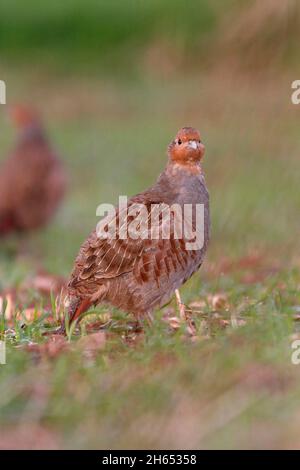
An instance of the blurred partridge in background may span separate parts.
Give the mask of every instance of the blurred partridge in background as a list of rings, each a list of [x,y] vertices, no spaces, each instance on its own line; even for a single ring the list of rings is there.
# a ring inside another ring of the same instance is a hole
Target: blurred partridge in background
[[[205,148],[197,130],[187,127],[180,130],[168,148],[168,164],[154,185],[145,191],[129,199],[128,207],[136,203],[145,205],[149,219],[153,205],[165,203],[169,207],[177,203],[182,209],[185,204],[190,204],[196,210],[196,204],[202,204],[204,208],[204,226],[196,227],[195,210],[193,212],[192,222],[193,230],[204,232],[197,234],[203,242],[199,248],[191,250],[187,248],[185,234],[177,240],[171,223],[170,238],[165,239],[161,236],[157,239],[151,239],[151,233],[147,239],[121,238],[118,232],[115,239],[99,237],[95,229],[81,247],[68,285],[66,303],[67,312],[60,331],[65,333],[65,325],[68,321],[73,322],[91,306],[103,302],[134,314],[139,318],[145,316],[152,319],[153,310],[162,306],[169,302],[175,291],[179,300],[178,288],[192,276],[201,266],[208,246],[210,226],[209,197],[200,161],[203,157]],[[106,219],[100,223],[107,231],[110,221],[107,215],[107,224],[105,228]],[[117,230],[121,211],[116,211]],[[161,217],[158,224],[162,224]]]
[[[66,187],[66,176],[62,165],[46,136],[44,129],[37,113],[28,106],[19,105],[10,108],[10,116],[18,134],[15,148],[4,162],[0,168],[0,236],[4,236],[14,232],[25,232],[37,229],[46,225],[55,213],[64,195]]]

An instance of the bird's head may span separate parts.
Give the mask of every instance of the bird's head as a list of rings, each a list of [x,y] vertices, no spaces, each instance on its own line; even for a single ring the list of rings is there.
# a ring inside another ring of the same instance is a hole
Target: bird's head
[[[205,146],[201,141],[201,137],[199,131],[191,127],[184,127],[180,129],[175,138],[168,146],[168,155],[172,162],[182,165],[195,165],[199,163],[203,156],[205,151]]]
[[[40,119],[37,112],[28,106],[20,104],[16,104],[9,107],[9,116],[12,122],[17,129],[21,130],[25,130],[34,127],[40,127]]]

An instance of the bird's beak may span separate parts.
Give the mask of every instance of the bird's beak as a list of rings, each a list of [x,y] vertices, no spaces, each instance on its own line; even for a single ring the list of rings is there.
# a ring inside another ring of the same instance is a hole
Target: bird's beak
[[[196,141],[195,140],[191,140],[190,142],[189,140],[188,146],[193,149],[196,150],[198,146]]]

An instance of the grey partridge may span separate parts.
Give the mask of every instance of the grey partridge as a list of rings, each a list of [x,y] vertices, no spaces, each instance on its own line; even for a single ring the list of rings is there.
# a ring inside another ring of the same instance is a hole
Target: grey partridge
[[[7,235],[12,232],[27,232],[42,227],[47,224],[57,209],[64,195],[66,186],[66,177],[62,164],[49,143],[37,113],[27,106],[19,105],[11,108],[10,113],[12,120],[18,131],[18,139],[14,149],[0,168],[0,236]]]
[[[104,229],[100,237],[98,230],[93,231],[81,247],[67,287],[66,311],[60,331],[65,334],[65,324],[75,322],[89,307],[102,303],[112,305],[126,312],[133,313],[138,319],[145,317],[151,318],[155,308],[159,308],[168,303],[176,290],[196,272],[202,264],[208,245],[210,228],[209,197],[201,164],[205,149],[198,131],[189,127],[181,129],[168,147],[168,163],[155,184],[150,188],[128,200],[127,213],[133,205],[142,204],[146,209],[146,222],[151,219],[153,207],[174,207],[182,209],[187,205],[193,209],[190,223],[194,237],[186,237],[185,233],[178,237],[172,224],[169,235],[164,237],[160,231],[159,236],[153,237],[148,223],[146,230],[148,236],[134,238],[121,236],[120,227],[121,210],[117,208],[114,220],[107,215],[100,223]],[[200,228],[196,226],[196,214],[200,205],[203,209],[204,221]],[[112,219],[117,227],[115,238],[103,236],[109,229]],[[195,233],[203,241],[193,249],[187,248],[187,240],[195,240]],[[161,214],[156,220],[160,230],[164,220]]]

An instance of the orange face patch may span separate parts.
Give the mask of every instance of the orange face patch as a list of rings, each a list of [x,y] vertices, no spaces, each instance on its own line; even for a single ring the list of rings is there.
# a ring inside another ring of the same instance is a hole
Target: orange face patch
[[[11,106],[9,110],[9,114],[13,123],[14,123],[16,127],[23,128],[34,123],[38,121],[38,116],[36,112],[30,108],[24,105],[13,105],[15,106]]]
[[[199,163],[203,156],[205,151],[205,147],[201,141],[201,137],[199,132],[195,128],[185,127],[180,130],[177,134],[175,138],[170,144],[168,148],[168,153],[172,161],[181,164],[190,165],[194,164]]]

